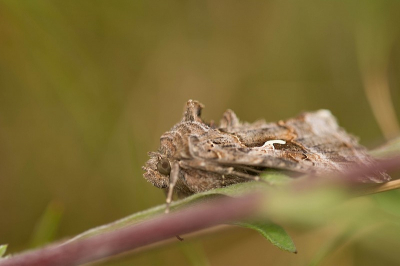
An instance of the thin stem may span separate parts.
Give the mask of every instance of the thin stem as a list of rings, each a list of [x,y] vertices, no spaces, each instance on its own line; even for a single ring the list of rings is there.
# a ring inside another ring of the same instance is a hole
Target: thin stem
[[[373,194],[388,191],[398,189],[400,188],[400,179],[396,180],[394,180],[389,182],[377,185],[375,185],[371,187],[369,187],[362,191],[362,194]]]
[[[90,262],[118,254],[129,250],[173,237],[179,235],[199,230],[223,223],[235,221],[255,215],[259,210],[262,201],[260,194],[254,194],[239,198],[223,198],[210,202],[196,205],[178,212],[160,216],[137,225],[129,226],[125,228],[69,243],[64,245],[54,244],[47,247],[18,255],[0,261],[0,266],[41,265],[59,265],[63,266],[68,265],[75,265]]]

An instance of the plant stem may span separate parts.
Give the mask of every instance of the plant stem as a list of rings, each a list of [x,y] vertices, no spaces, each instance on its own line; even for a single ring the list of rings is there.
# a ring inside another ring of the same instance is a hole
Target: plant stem
[[[52,265],[75,265],[90,262],[131,250],[135,248],[153,243],[179,235],[191,232],[220,224],[239,220],[256,215],[260,207],[262,202],[260,194],[253,194],[238,198],[227,198],[217,199],[211,202],[203,203],[181,210],[177,212],[159,216],[153,219],[137,225],[129,226],[125,228],[65,244],[54,244],[44,248],[28,252],[5,259],[0,261],[0,266],[41,265],[41,266]]]

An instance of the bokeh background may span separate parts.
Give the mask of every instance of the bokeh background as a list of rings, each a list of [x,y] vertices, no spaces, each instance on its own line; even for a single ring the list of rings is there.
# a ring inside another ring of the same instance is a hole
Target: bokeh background
[[[227,108],[233,109],[243,121],[252,121],[261,118],[271,121],[288,118],[306,110],[330,109],[348,131],[360,137],[361,143],[369,147],[375,147],[398,133],[398,116],[400,112],[400,2],[395,0],[339,1],[195,1],[25,1],[1,0],[0,6],[0,244],[8,242],[10,252],[16,252],[40,244],[40,235],[47,234],[48,239],[61,239],[165,202],[163,193],[143,179],[141,166],[147,159],[146,152],[158,149],[160,135],[180,120],[185,102],[193,98],[205,104],[204,118],[218,121]],[[324,241],[335,233],[326,228],[304,233],[289,228],[300,253],[293,255],[277,249],[255,233],[245,229],[232,228],[104,263],[104,265],[204,265],[264,265],[268,262],[275,265],[300,265],[308,263]],[[327,258],[326,265],[348,265],[361,261],[364,254],[369,254],[367,262],[382,261],[383,254],[372,254],[353,242]],[[43,220],[55,227],[47,233],[38,232]]]

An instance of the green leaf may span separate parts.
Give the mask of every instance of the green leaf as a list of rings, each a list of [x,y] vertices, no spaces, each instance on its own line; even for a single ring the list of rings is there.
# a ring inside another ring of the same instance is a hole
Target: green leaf
[[[294,180],[293,179],[293,178],[288,177],[288,176],[283,174],[283,173],[275,171],[269,171],[261,175],[261,178],[269,184],[274,186],[279,185],[285,185]]]
[[[322,186],[314,186],[313,188],[305,189],[299,189],[293,186],[289,189],[282,190],[270,189],[268,195],[269,199],[266,206],[265,213],[268,217],[272,217],[278,221],[285,221],[297,226],[317,226],[327,222],[328,218],[332,216],[332,209],[336,207],[350,197],[345,190],[341,186],[329,185],[324,185]]]
[[[392,191],[387,191],[384,193],[382,193],[371,195],[371,198],[375,200],[380,209],[395,216],[396,218],[400,217],[400,210],[398,206],[398,204],[400,200],[400,191],[398,190],[394,190]]]
[[[31,237],[30,246],[33,247],[43,246],[45,244],[52,241],[55,236],[60,223],[61,217],[63,212],[63,208],[61,204],[54,201],[49,204],[44,212],[36,224],[33,233]]]
[[[239,222],[234,224],[242,227],[249,228],[255,230],[270,241],[274,245],[283,250],[288,251],[293,253],[297,253],[297,251],[294,243],[290,237],[284,229],[278,225],[273,223],[269,221],[258,221],[256,222]]]
[[[179,244],[180,249],[188,261],[188,265],[189,264],[193,266],[205,266],[210,265],[209,260],[208,262],[207,256],[201,243],[197,243],[193,241],[180,241]]]
[[[1,259],[4,255],[7,249],[8,245],[6,244],[4,245],[0,245],[0,257]]]
[[[247,193],[265,189],[265,188],[269,187],[268,183],[271,182],[275,184],[280,183],[276,180],[281,179],[281,181],[289,178],[283,174],[279,174],[276,172],[271,172],[261,177],[268,182],[250,182],[235,184],[227,187],[215,189],[200,193],[198,193],[180,200],[173,201],[170,207],[172,211],[176,211],[181,208],[187,207],[200,201],[210,200],[212,198],[223,196],[238,197]],[[68,241],[73,241],[78,239],[85,238],[111,231],[141,222],[163,214],[165,210],[165,204],[163,204],[158,206],[136,213],[106,225],[91,229],[73,238]]]
[[[350,224],[346,230],[344,230],[336,235],[333,239],[326,239],[325,244],[321,247],[319,249],[314,255],[314,257],[310,263],[309,266],[314,266],[321,265],[324,259],[328,257],[331,253],[332,254],[341,247],[347,242],[359,231],[361,226],[362,226],[362,223],[353,223],[355,224]]]
[[[389,141],[382,146],[376,149],[369,151],[369,153],[373,156],[377,158],[386,158],[395,155],[399,155],[400,153],[400,137],[399,137]]]

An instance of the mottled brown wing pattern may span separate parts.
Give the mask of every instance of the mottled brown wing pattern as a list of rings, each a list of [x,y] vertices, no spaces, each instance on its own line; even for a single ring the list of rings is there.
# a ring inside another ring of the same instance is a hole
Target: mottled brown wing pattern
[[[320,174],[330,172],[343,172],[356,165],[368,165],[375,162],[373,158],[368,155],[365,148],[359,145],[356,138],[348,134],[338,126],[336,120],[328,110],[322,110],[302,114],[295,118],[275,123],[267,123],[263,121],[259,121],[252,123],[241,123],[232,110],[226,110],[218,126],[205,123],[201,118],[201,112],[203,105],[197,101],[189,100],[186,105],[183,119],[160,137],[160,147],[158,151],[149,153],[150,158],[144,167],[144,177],[155,186],[168,190],[167,205],[171,202],[173,190],[183,196],[246,181],[259,179],[259,173],[268,168],[280,169],[300,173],[309,173]],[[378,173],[373,176],[359,177],[359,182],[384,182],[390,179],[386,173]]]

